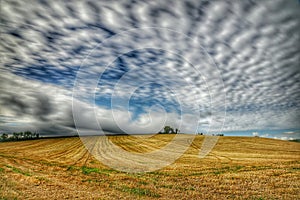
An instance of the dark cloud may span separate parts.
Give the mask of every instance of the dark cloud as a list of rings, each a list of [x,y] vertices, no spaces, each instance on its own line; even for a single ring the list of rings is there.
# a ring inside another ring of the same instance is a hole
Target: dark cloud
[[[17,116],[17,114],[21,115],[28,114],[28,108],[31,106],[27,105],[27,102],[22,101],[20,97],[14,94],[10,95],[9,97],[9,95],[5,96],[6,95],[0,95],[2,96],[1,100],[1,104],[4,106],[9,108],[14,111]]]

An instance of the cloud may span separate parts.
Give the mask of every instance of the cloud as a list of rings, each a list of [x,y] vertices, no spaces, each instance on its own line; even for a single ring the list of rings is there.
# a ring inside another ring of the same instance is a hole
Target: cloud
[[[284,132],[283,132],[279,130],[265,130],[261,132],[252,132],[252,136],[257,136],[265,138],[279,139],[282,140],[293,140],[300,137],[300,133],[299,130]]]
[[[274,139],[287,140],[294,140],[294,138],[292,137],[288,137],[285,136],[281,137],[274,137]]]
[[[0,104],[2,109],[0,111],[0,131],[5,132],[23,131],[26,130],[37,131],[43,134],[53,135],[62,134],[75,134],[77,129],[81,132],[83,130],[85,134],[103,134],[103,132],[118,133],[151,133],[160,131],[167,124],[179,128],[184,132],[196,132],[198,123],[197,119],[192,114],[185,114],[181,116],[176,113],[166,113],[160,109],[154,108],[150,109],[148,114],[141,114],[138,119],[132,121],[131,117],[134,113],[130,113],[126,110],[112,110],[97,106],[95,107],[88,103],[76,99],[72,100],[71,92],[53,85],[41,83],[38,81],[28,80],[15,75],[6,73],[0,80],[2,92],[0,96]],[[81,114],[74,121],[73,117],[74,112]]]
[[[97,113],[111,117],[101,119],[103,128],[108,131],[140,131],[149,132],[158,130],[166,114],[169,123],[178,124],[180,116],[192,120],[192,125],[200,120],[200,129],[219,131],[225,117],[224,130],[280,129],[299,128],[300,110],[299,84],[300,76],[299,64],[300,56],[299,37],[300,33],[299,6],[296,1],[197,1],[129,2],[83,1],[70,3],[54,1],[32,1],[28,2],[2,1],[1,30],[1,93],[0,97],[1,111],[0,121],[2,130],[16,129],[25,126],[36,127],[46,132],[74,132],[73,111],[71,105],[72,91],[76,82],[76,96],[85,118],[81,120],[81,128],[87,130],[95,130],[94,125],[88,122],[93,113],[84,111],[93,106],[95,90]],[[149,114],[152,106],[161,106],[164,111],[154,112],[150,121]],[[182,122],[183,131],[192,131],[195,126]],[[138,123],[144,124],[151,121],[150,125],[144,129],[139,129]],[[112,120],[112,108],[116,110],[117,121]],[[132,118],[128,118],[128,109]],[[116,104],[110,105],[113,100]]]
[[[257,132],[253,132],[252,135],[255,136],[259,136],[259,133]]]

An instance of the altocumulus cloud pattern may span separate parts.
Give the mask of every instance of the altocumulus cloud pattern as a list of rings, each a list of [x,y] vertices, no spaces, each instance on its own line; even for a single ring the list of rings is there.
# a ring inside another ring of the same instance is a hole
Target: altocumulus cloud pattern
[[[88,134],[95,134],[98,129],[91,119],[96,117],[104,131],[115,133],[125,132],[138,133],[152,133],[160,130],[164,122],[178,128],[180,119],[184,118],[180,125],[181,132],[204,132],[220,130],[209,124],[215,115],[223,116],[226,106],[226,115],[223,131],[267,130],[292,130],[285,133],[290,137],[299,137],[300,101],[300,93],[299,89],[300,73],[299,63],[300,57],[300,6],[298,1],[289,0],[261,1],[111,1],[23,1],[2,0],[1,5],[1,16],[0,114],[0,131],[5,132],[31,130],[54,135],[58,134],[71,135],[76,133],[72,110],[72,92],[78,71],[84,69],[87,78],[79,80],[81,87],[76,96],[76,106],[82,117],[78,126]],[[156,48],[133,49],[135,45],[145,41]],[[131,91],[128,110],[122,108],[122,100],[127,94]],[[223,84],[215,83],[214,77],[220,75]],[[90,78],[96,75],[101,76],[96,84]],[[216,85],[212,100],[210,85]],[[94,91],[94,99],[89,98],[90,89]],[[127,49],[132,49],[121,55],[117,53]],[[102,64],[110,61],[113,56],[113,61],[108,66]],[[128,38],[118,36],[121,34],[129,34]],[[221,95],[226,93],[225,102]],[[201,70],[195,70],[194,64]],[[197,127],[190,125],[200,123]],[[213,68],[210,62],[215,63]]]

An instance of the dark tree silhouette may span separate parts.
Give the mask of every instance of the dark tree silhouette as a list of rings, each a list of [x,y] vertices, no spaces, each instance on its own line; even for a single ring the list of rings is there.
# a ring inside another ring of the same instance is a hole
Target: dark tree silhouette
[[[20,134],[21,133],[14,132],[13,135],[13,139],[18,140],[20,137],[19,138]]]
[[[30,131],[26,131],[24,134],[24,138],[28,139],[32,138],[32,133]]]
[[[9,137],[10,136],[6,133],[2,133],[1,137],[0,135],[0,140],[3,141],[8,141],[25,140],[37,139],[41,136],[37,133],[33,133],[29,131],[25,131],[27,132],[15,132]]]
[[[163,130],[164,131],[159,133],[167,134],[171,134],[169,133],[175,134],[176,132],[176,134],[180,131],[176,128],[174,132],[174,129],[170,126],[165,126]]]
[[[4,133],[1,135],[1,139],[3,140],[7,140],[8,138],[8,134]]]
[[[164,129],[164,133],[166,134],[170,133],[171,129],[171,127],[169,126],[165,126]]]

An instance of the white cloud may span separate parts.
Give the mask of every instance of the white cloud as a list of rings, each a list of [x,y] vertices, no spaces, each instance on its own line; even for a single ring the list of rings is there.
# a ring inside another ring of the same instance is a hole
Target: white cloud
[[[274,137],[274,139],[287,140],[294,140],[294,138],[290,137],[283,136],[281,137]]]
[[[257,132],[252,132],[252,135],[255,136],[259,136],[259,133]]]
[[[139,100],[147,99],[151,93],[158,101],[171,102],[177,99],[169,95],[167,87],[153,91],[145,85],[148,81],[158,82],[173,89],[188,119],[198,119],[198,111],[203,112],[204,124],[211,120],[220,121],[211,130],[218,129],[224,116],[224,99],[223,88],[226,92],[226,102],[227,112],[224,130],[245,130],[270,128],[275,129],[299,128],[299,81],[300,77],[299,64],[299,37],[299,15],[297,2],[280,0],[255,2],[251,1],[210,1],[172,2],[172,10],[169,6],[169,2],[140,2],[133,4],[129,2],[83,1],[70,3],[47,1],[48,7],[37,1],[27,2],[2,1],[1,29],[2,43],[0,50],[3,56],[0,70],[4,72],[1,88],[2,92],[0,101],[8,103],[8,99],[17,99],[15,103],[5,104],[1,109],[2,119],[9,121],[20,112],[25,114],[17,117],[16,121],[24,124],[36,120],[34,105],[38,104],[40,96],[46,96],[57,109],[59,114],[40,116],[52,120],[56,118],[71,118],[71,109],[68,103],[78,67],[82,64],[83,73],[79,90],[81,101],[87,103],[90,91],[95,89],[95,82],[108,64],[110,69],[117,69],[116,63],[111,63],[121,54],[135,50],[140,53],[138,57],[122,55],[129,69],[126,79],[118,79],[123,82],[116,89],[114,83],[107,81],[97,89],[97,95],[107,97],[117,90],[118,98],[122,98],[135,87],[146,86],[139,94]],[[140,131],[136,124],[131,124],[130,120],[123,117],[127,112],[118,112],[118,123],[132,131]],[[152,124],[144,131],[157,130],[162,119],[158,113],[153,113]],[[136,122],[149,123],[148,114],[142,113]],[[144,47],[150,47],[166,51],[161,55],[156,55]],[[187,123],[182,123],[183,131],[193,131]],[[168,117],[174,121],[179,118],[175,113],[168,113]],[[104,122],[114,127],[112,119],[104,118]],[[207,51],[217,66],[212,63],[205,51]],[[137,28],[141,28],[126,33],[121,31]],[[101,112],[106,113],[111,111],[99,108]],[[111,70],[111,75],[117,75],[116,71]],[[40,118],[37,125],[41,126]],[[61,104],[67,104],[64,109]],[[60,110],[66,111],[66,115]],[[91,113],[85,113],[88,117]],[[222,82],[217,78],[222,78]],[[157,60],[153,61],[154,56]]]
[[[296,133],[293,131],[287,131],[289,132],[284,132],[284,134],[288,134],[291,135]]]

